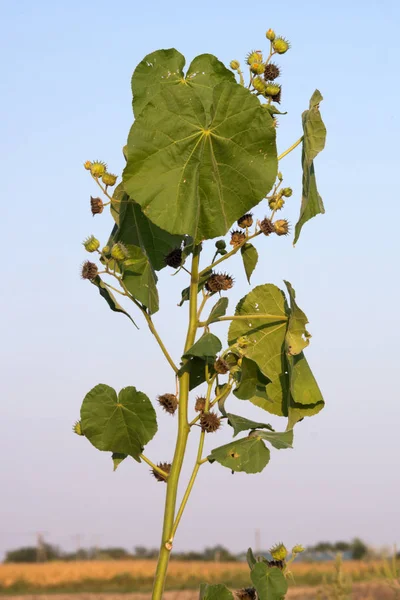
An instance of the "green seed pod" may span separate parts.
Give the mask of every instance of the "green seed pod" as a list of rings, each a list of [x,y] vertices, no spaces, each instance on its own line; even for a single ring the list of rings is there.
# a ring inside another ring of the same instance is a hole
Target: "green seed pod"
[[[292,554],[297,554],[301,553],[305,551],[305,549],[302,545],[298,544],[292,548]]]
[[[255,62],[250,65],[250,69],[252,73],[256,75],[260,75],[264,73],[265,67],[266,66],[262,63]]]
[[[226,248],[226,244],[225,240],[217,240],[217,242],[215,242],[215,247],[219,250],[224,250]]]
[[[111,249],[111,257],[118,261],[122,261],[126,259],[127,258],[129,254],[127,248],[121,242],[117,242],[119,243],[114,244]]]
[[[93,177],[98,178],[102,176],[106,171],[107,169],[107,164],[101,161],[95,161],[91,163],[90,170]]]
[[[267,82],[265,85],[265,91],[266,95],[273,97],[280,93],[280,87],[278,84],[271,82]]]
[[[279,543],[272,547],[269,551],[272,557],[275,561],[284,561],[286,558],[288,553],[286,548],[283,543]]]
[[[105,185],[108,186],[114,186],[117,180],[117,176],[113,174],[106,172],[102,175],[102,180]]]
[[[250,65],[256,62],[260,63],[263,62],[263,58],[262,53],[261,51],[253,51],[249,52],[246,58],[246,61],[248,65]]]
[[[232,60],[230,63],[230,68],[233,70],[238,70],[240,68],[240,64],[239,61],[235,60]]]
[[[274,39],[273,44],[273,49],[279,54],[285,54],[290,47],[290,43],[287,40],[282,37],[279,37]]]
[[[265,93],[266,88],[266,84],[264,80],[259,76],[258,76],[253,79],[252,84],[255,90],[260,93]]]
[[[281,192],[282,196],[287,197],[291,197],[293,193],[293,192],[292,188],[291,188],[287,187],[289,188],[283,188]]]
[[[276,35],[273,29],[269,29],[266,33],[266,38],[271,41],[274,41],[276,36]]]
[[[82,422],[78,421],[74,424],[73,428],[73,432],[80,436],[84,436],[84,434],[82,431],[81,423]]]
[[[281,219],[283,220],[278,220],[274,222],[274,229],[275,233],[279,236],[287,235],[289,232],[289,222],[285,219]]]
[[[90,253],[97,251],[100,246],[100,242],[92,235],[82,242],[82,243],[86,250]]]

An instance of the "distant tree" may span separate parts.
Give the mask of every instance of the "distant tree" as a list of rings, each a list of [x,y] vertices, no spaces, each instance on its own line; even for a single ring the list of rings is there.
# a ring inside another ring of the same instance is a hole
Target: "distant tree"
[[[38,551],[36,546],[29,546],[7,551],[4,562],[9,563],[31,563],[38,562]],[[63,555],[60,549],[56,546],[48,544],[44,544],[42,550],[42,556],[45,556],[47,561],[56,560],[63,558]]]
[[[346,552],[350,550],[351,550],[352,547],[350,543],[342,541],[339,541],[334,544],[334,550],[340,552]]]
[[[111,559],[118,560],[132,557],[127,550],[123,548],[117,547],[110,547],[108,548],[102,548],[99,553],[99,559]]]
[[[352,541],[351,545],[352,559],[355,560],[361,560],[365,557],[368,552],[368,548],[366,544],[360,539],[356,538]]]

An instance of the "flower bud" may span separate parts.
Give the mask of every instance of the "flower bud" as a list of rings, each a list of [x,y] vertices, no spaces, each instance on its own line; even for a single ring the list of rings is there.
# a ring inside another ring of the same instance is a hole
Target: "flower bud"
[[[275,33],[273,29],[269,29],[266,33],[266,38],[271,41],[274,41],[275,37]]]
[[[100,246],[100,242],[92,235],[82,242],[86,250],[91,253],[97,251]]]
[[[297,554],[301,553],[305,551],[305,548],[300,544],[296,544],[292,549],[292,554]]]
[[[84,167],[86,170],[90,170],[92,166],[92,162],[90,161],[85,161],[84,166]]]
[[[105,185],[108,186],[114,186],[117,180],[117,176],[113,174],[106,172],[102,175],[102,180]]]
[[[118,261],[122,261],[127,258],[129,254],[127,248],[121,242],[117,242],[119,243],[114,244],[111,249],[111,257]]]
[[[95,161],[91,164],[90,168],[91,174],[96,178],[100,177],[106,172],[107,168],[107,164],[101,161]]]
[[[219,240],[215,243],[215,247],[219,250],[224,250],[226,247],[226,242],[223,240]]]
[[[111,251],[110,246],[106,245],[107,246],[104,246],[101,252],[102,252],[102,254],[106,256],[110,254]]]
[[[279,37],[274,39],[273,44],[273,49],[279,54],[284,54],[290,47],[290,45],[288,41],[282,37]]]
[[[281,172],[279,171],[277,175],[277,176],[280,182],[281,181],[283,180],[283,176]]]
[[[235,60],[232,60],[230,63],[230,65],[231,69],[236,70],[238,70],[240,68],[240,64],[239,61]]]
[[[84,436],[84,434],[82,431],[81,423],[82,422],[78,421],[74,424],[73,428],[73,432],[77,434],[77,435]]]

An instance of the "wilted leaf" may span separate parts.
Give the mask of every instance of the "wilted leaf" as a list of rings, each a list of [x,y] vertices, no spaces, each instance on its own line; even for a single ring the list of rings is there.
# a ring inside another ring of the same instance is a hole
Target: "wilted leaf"
[[[252,421],[248,419],[231,413],[227,413],[228,421],[229,425],[231,425],[234,431],[234,436],[243,431],[247,431],[257,429],[268,429],[273,431],[272,425]]]
[[[96,286],[99,290],[100,295],[105,299],[111,310],[115,312],[119,312],[124,314],[131,320],[134,325],[138,328],[136,324],[131,317],[122,307],[116,300],[114,296],[104,283],[98,275],[91,283]]]
[[[253,272],[257,264],[258,260],[258,253],[255,247],[251,243],[247,243],[241,247],[241,253],[245,270],[246,276],[249,283],[250,283],[250,279]]]
[[[296,295],[294,289],[288,281],[284,281],[288,290],[290,299],[290,314],[287,332],[286,335],[286,342],[287,352],[292,355],[299,354],[305,347],[309,345],[309,341],[310,335],[306,328],[306,325],[309,321],[304,313],[298,306],[295,301]]]
[[[259,600],[281,600],[285,597],[288,587],[286,579],[282,571],[276,567],[269,567],[265,562],[257,562],[251,570],[251,579],[257,591]]]
[[[270,452],[261,439],[248,437],[230,443],[212,450],[208,458],[211,463],[215,461],[235,472],[257,473],[262,471],[268,463],[270,458]]]

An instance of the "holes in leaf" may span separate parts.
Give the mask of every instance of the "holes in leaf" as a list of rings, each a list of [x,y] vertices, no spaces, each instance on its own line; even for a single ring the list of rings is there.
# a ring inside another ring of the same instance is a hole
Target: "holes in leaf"
[[[235,459],[239,458],[240,455],[238,454],[233,450],[232,449],[229,453],[229,455],[230,457]]]

